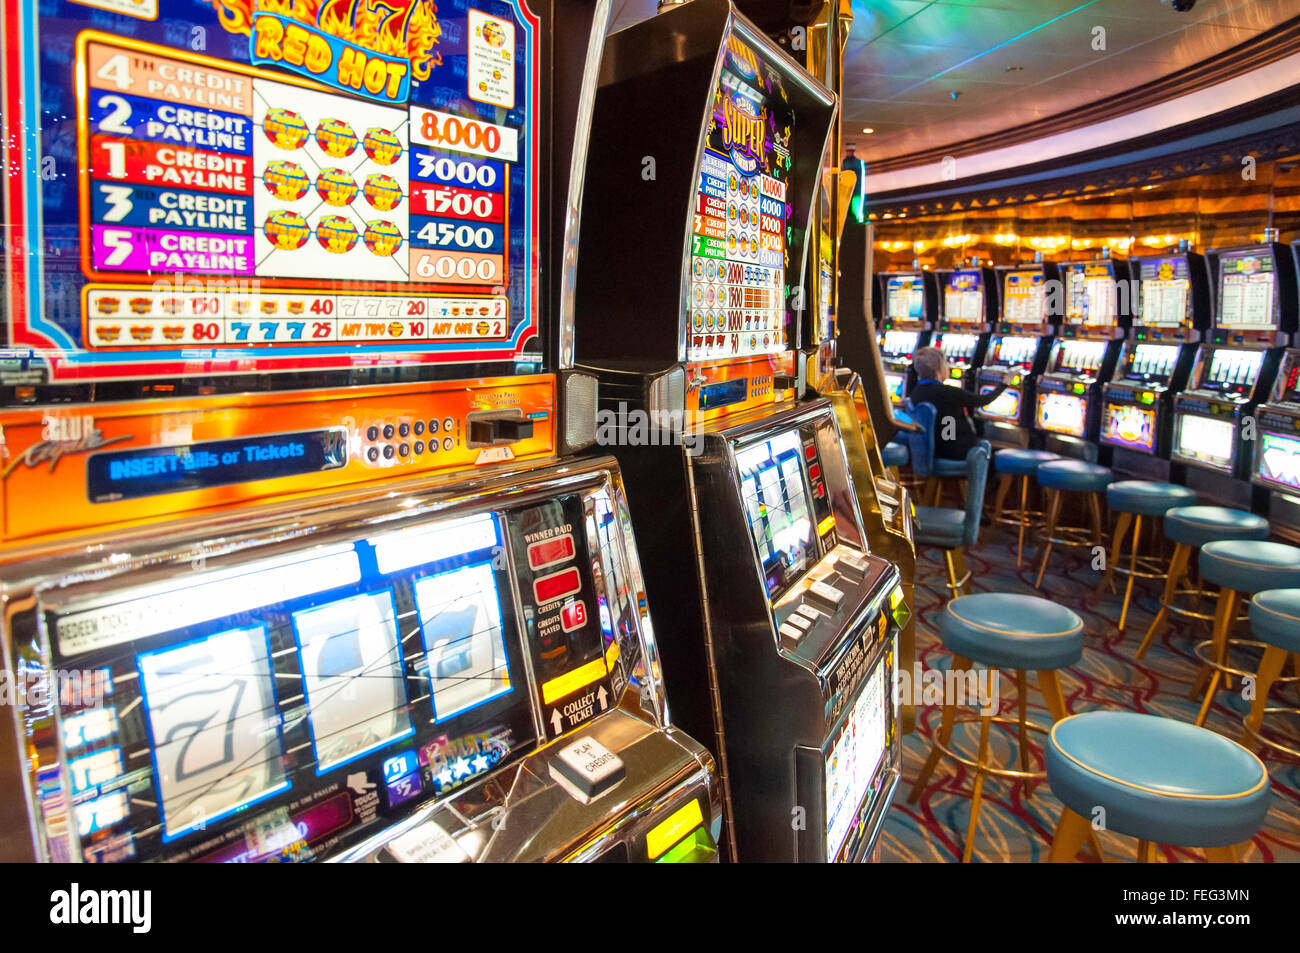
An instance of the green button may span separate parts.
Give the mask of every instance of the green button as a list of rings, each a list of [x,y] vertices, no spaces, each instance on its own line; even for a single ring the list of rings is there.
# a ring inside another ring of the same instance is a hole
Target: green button
[[[717,848],[705,827],[698,827],[658,859],[655,863],[708,863],[716,858]]]

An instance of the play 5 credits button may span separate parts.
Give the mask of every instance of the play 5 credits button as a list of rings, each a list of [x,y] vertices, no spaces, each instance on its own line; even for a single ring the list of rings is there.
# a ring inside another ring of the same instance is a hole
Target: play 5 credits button
[[[570,632],[582,627],[586,624],[588,616],[584,600],[575,600],[567,603],[561,610],[561,624],[563,631]]]

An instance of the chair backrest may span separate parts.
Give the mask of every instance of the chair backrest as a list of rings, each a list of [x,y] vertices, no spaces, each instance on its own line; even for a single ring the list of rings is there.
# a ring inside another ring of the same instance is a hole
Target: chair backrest
[[[933,473],[934,447],[934,431],[937,419],[937,410],[933,404],[926,402],[914,404],[908,399],[904,404],[905,409],[911,418],[920,429],[918,433],[901,432],[908,446],[910,466],[914,475],[920,478],[927,478]]]
[[[963,541],[965,546],[974,546],[977,542],[982,515],[989,463],[992,453],[991,444],[986,440],[980,440],[966,455],[966,486],[965,513],[963,527]]]

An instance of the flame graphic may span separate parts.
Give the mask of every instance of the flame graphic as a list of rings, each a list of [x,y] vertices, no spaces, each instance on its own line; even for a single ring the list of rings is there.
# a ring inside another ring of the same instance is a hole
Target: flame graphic
[[[434,0],[211,0],[223,28],[232,33],[250,34],[253,17],[258,13],[273,13],[302,23],[377,53],[410,60],[413,78],[420,80],[428,79],[433,68],[441,64],[441,56],[434,49],[442,33],[436,14],[437,8]]]

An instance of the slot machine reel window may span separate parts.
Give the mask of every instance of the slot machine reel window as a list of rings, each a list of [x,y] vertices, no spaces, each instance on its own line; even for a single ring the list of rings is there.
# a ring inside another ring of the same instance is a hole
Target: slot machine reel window
[[[1039,343],[1037,338],[1017,336],[1007,336],[1000,339],[996,349],[995,358],[991,363],[1029,368],[1033,362]]]
[[[1220,325],[1225,328],[1246,329],[1268,329],[1276,324],[1275,303],[1275,265],[1272,254],[1248,254],[1243,255],[1224,255],[1219,262],[1220,275],[1219,292]]]
[[[1096,341],[1062,341],[1059,370],[1080,373],[1095,373],[1100,367],[1105,354],[1106,346],[1104,342]]]
[[[1134,349],[1126,375],[1127,379],[1143,381],[1166,380],[1172,375],[1179,355],[1179,347],[1175,345],[1138,344]]]
[[[787,190],[790,178],[789,142],[797,118],[788,102],[779,71],[769,68],[746,42],[733,35],[728,42],[698,176],[693,232],[690,238],[691,271],[690,330],[686,360],[693,361],[782,352],[788,348],[786,298],[787,227],[791,214]]]
[[[1200,461],[1222,470],[1231,470],[1235,456],[1235,426],[1231,421],[1189,414],[1179,416],[1175,441],[1178,454],[1184,458]]]
[[[919,337],[919,333],[904,331],[887,331],[884,336],[882,350],[886,356],[898,358],[910,358],[916,348]]]
[[[1154,407],[1109,402],[1104,407],[1101,428],[1101,441],[1105,443],[1150,453],[1155,451],[1156,429],[1156,411]]]
[[[1211,357],[1211,365],[1202,387],[1207,390],[1218,391],[1229,397],[1248,397],[1252,390],[1263,362],[1264,351],[1233,350],[1221,348],[1214,351]]]
[[[496,559],[503,548],[499,514],[481,513],[415,524],[368,538],[173,576],[162,582],[99,588],[42,609],[50,637],[50,668],[102,672],[103,704],[60,698],[57,710],[72,784],[68,797],[82,856],[88,860],[311,860],[347,847],[427,798],[441,795],[529,749],[535,739],[517,618],[508,569]],[[46,801],[47,828],[57,799]]]
[[[816,530],[803,461],[803,448],[798,431],[791,430],[739,451],[736,456],[751,534],[761,559],[769,598],[775,600],[818,559]]]
[[[1180,327],[1187,318],[1190,292],[1190,272],[1188,260],[1182,256],[1168,259],[1144,260],[1139,265],[1139,275],[1141,283],[1140,315],[1136,323],[1149,327]]]

